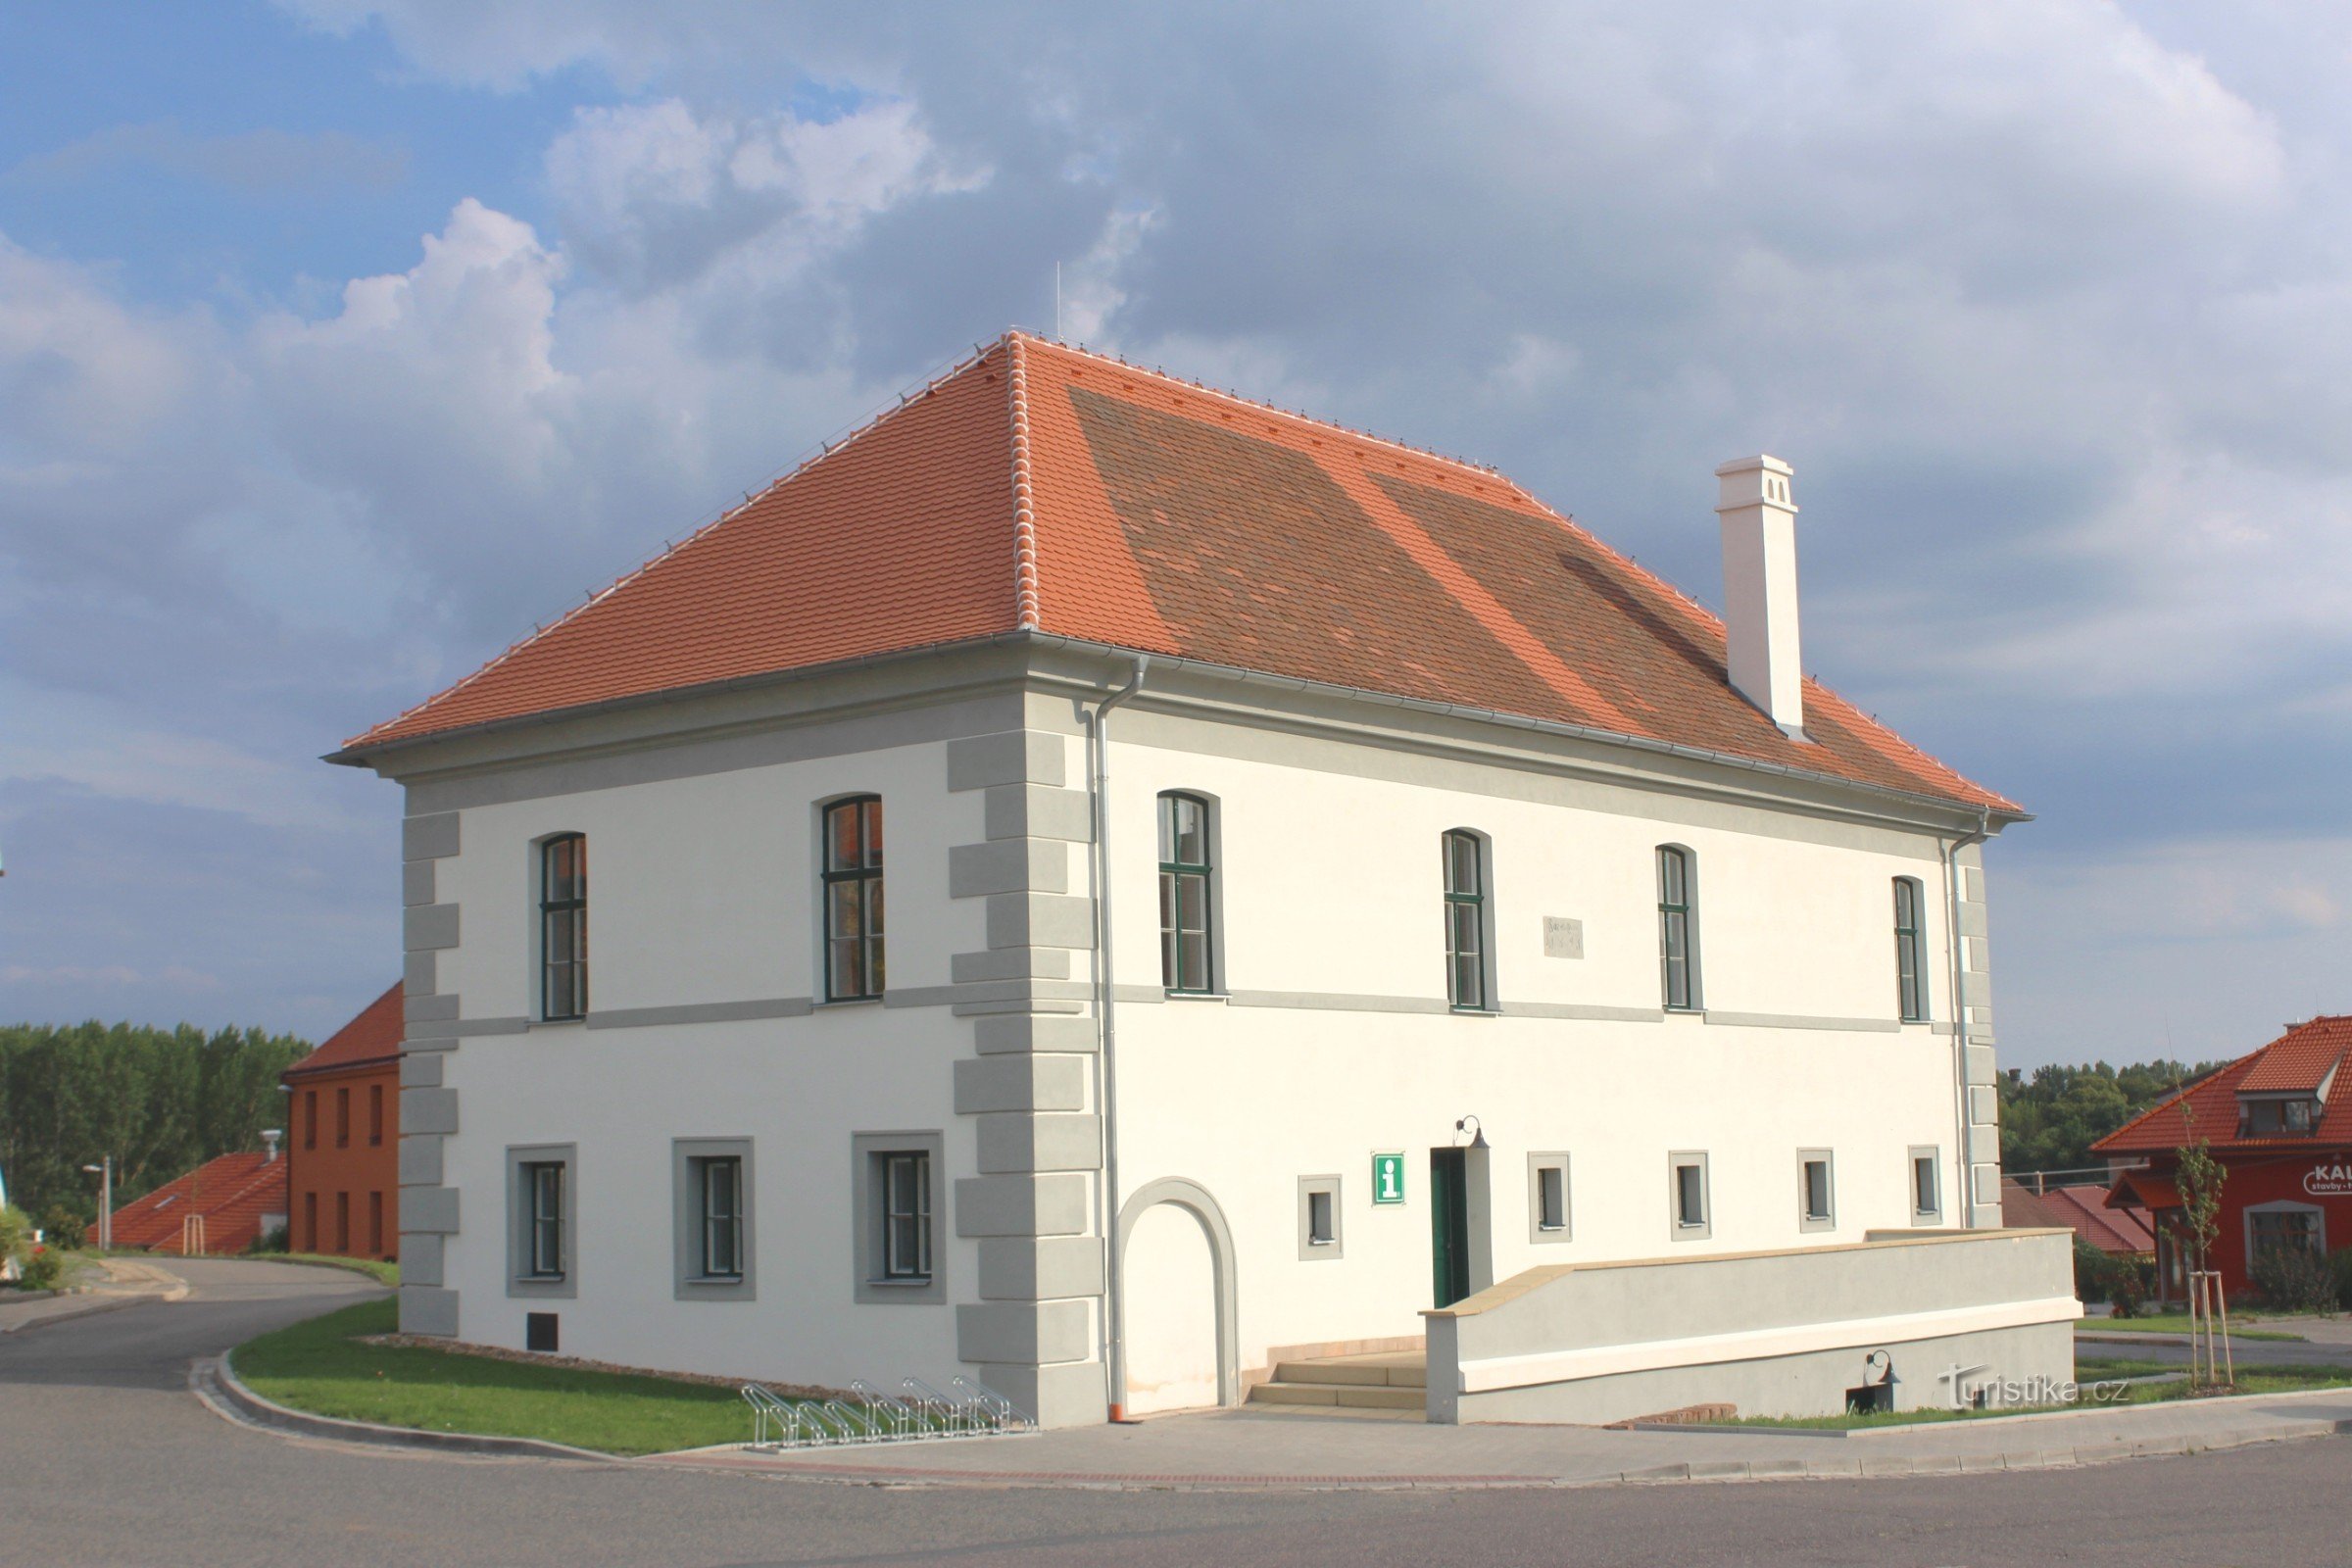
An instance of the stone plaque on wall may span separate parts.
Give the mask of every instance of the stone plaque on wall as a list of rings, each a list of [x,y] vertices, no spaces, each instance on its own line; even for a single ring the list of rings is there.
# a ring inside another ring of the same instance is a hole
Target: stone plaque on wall
[[[1583,924],[1580,918],[1546,916],[1544,920],[1544,951],[1548,957],[1581,959],[1585,956]]]

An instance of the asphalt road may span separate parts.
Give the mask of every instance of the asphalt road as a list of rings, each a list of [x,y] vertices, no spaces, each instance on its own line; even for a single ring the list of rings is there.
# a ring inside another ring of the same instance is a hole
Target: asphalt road
[[[2264,1364],[2352,1369],[2352,1345],[2308,1342],[2265,1341],[2231,1337],[2230,1349],[2237,1368]],[[2184,1337],[2175,1344],[2124,1343],[2077,1339],[2077,1357],[2123,1358],[2187,1365],[2190,1353]]]
[[[2339,1439],[2084,1470],[1880,1482],[1800,1482],[1570,1492],[1237,1494],[887,1488],[595,1464],[409,1456],[287,1439],[223,1423],[185,1392],[186,1363],[272,1326],[362,1297],[371,1289],[349,1275],[271,1264],[199,1262],[186,1267],[197,1293],[180,1304],[149,1303],[0,1340],[0,1565],[151,1564],[210,1568],[419,1565],[878,1565],[955,1560],[990,1564],[1446,1565],[1879,1564],[2343,1564],[2352,1553],[2341,1502],[2352,1474],[2352,1444]]]

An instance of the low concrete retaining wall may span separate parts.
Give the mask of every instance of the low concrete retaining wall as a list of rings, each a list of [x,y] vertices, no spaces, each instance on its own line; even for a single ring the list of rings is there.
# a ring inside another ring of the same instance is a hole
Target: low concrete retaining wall
[[[1996,1387],[2073,1378],[2073,1327],[2082,1310],[2073,1292],[2071,1231],[2051,1230],[1872,1232],[1862,1244],[1533,1269],[1426,1317],[1428,1325],[1428,1416],[1432,1422],[1532,1421],[1602,1424],[1700,1403],[1733,1403],[1741,1415],[1821,1415],[1841,1411],[1847,1389],[1865,1381],[1864,1356],[1883,1348],[1893,1359],[1896,1409],[1951,1403],[1955,1370],[1968,1388],[1996,1385],[1991,1403],[2047,1400]]]

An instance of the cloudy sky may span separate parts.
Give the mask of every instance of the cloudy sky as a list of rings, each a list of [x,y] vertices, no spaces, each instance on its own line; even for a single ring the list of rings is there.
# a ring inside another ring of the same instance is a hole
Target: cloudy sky
[[[1994,965],[2007,1062],[2238,1054],[2312,1011],[2352,1008],[2352,13],[2312,6],[2015,4],[839,7],[583,0],[287,0],[286,5],[0,7],[0,1018],[247,1022],[323,1034],[397,974],[396,789],[316,757],[463,672],[987,336],[1016,324],[1062,333],[1192,376],[1496,465],[1709,602],[1720,602],[1710,467],[1761,448],[1798,466],[1809,664],[1915,740],[2039,813],[1993,848]]]

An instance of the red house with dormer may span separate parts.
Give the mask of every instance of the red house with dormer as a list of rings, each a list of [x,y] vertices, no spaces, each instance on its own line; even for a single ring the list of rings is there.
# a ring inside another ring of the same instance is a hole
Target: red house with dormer
[[[2107,1203],[2145,1208],[2156,1216],[2159,1297],[2173,1300],[2185,1295],[2185,1249],[2181,1236],[2182,1200],[2176,1182],[2179,1149],[2203,1138],[2226,1172],[2214,1266],[2231,1297],[2250,1291],[2251,1261],[2265,1247],[2299,1246],[2322,1251],[2352,1244],[2352,1071],[2342,1070],[2352,1048],[2352,1015],[2324,1015],[2291,1027],[2278,1040],[2186,1087],[2091,1147],[2117,1171]]]

